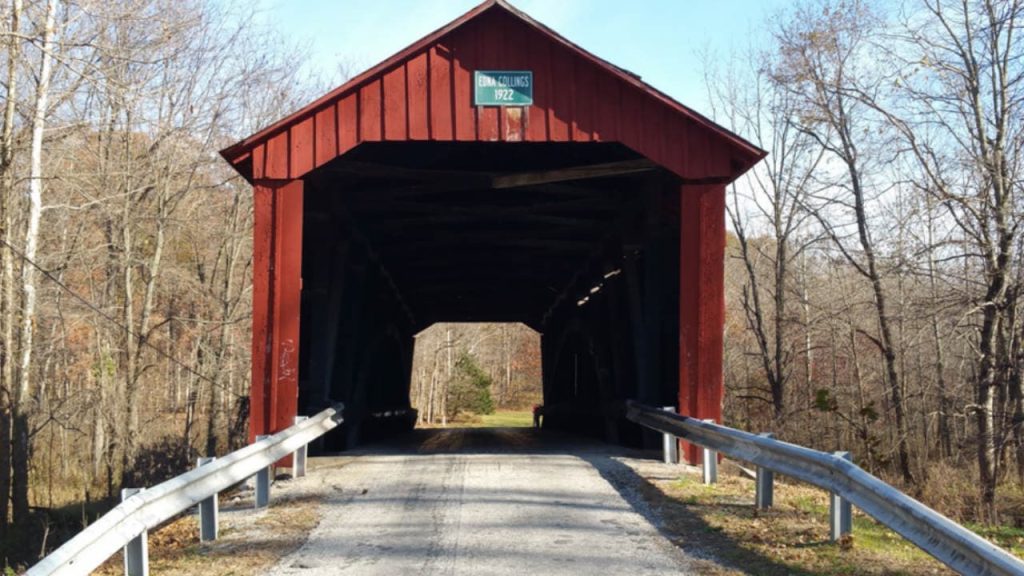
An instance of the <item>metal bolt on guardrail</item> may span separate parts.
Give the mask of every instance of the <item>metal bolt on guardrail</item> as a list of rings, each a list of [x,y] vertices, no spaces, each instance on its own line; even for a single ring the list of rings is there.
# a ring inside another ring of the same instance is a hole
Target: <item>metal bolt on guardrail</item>
[[[218,493],[215,493],[200,502],[198,506],[199,510],[200,542],[212,541],[217,539],[219,528],[218,524],[219,510]],[[199,457],[197,464],[197,468],[211,463],[215,461],[217,457]]]
[[[717,483],[718,479],[718,453],[710,448],[702,447],[702,471],[703,483],[706,485],[712,485]],[[714,424],[714,420],[707,419],[702,421]]]
[[[148,576],[149,572],[148,555],[148,532],[144,529],[140,534],[127,543],[124,547],[123,552],[123,556],[124,572],[126,576]],[[121,498],[123,502],[134,495],[145,491],[145,488],[124,488],[121,492]]]
[[[767,509],[773,507],[774,472],[769,468],[762,466],[757,466],[756,478],[755,506],[759,509]],[[770,433],[763,433],[758,436],[768,439],[774,439],[774,434]]]
[[[844,499],[833,490],[830,494],[830,537],[833,542],[839,541],[844,535],[852,533],[852,505],[848,500]],[[849,451],[833,452],[834,456],[852,462],[852,457]]]
[[[667,464],[676,464],[679,462],[678,449],[678,443],[676,438],[673,434],[665,433],[663,435],[663,461]],[[666,406],[662,408],[665,412],[675,413],[675,406]]]
[[[292,476],[295,478],[305,477],[308,452],[308,445],[304,445],[293,454],[293,471]],[[308,416],[296,416],[294,422],[296,425],[308,419]]]
[[[268,506],[270,501],[270,491],[272,464],[271,464],[260,469],[255,475],[255,509],[263,508]],[[269,435],[256,435],[256,443],[270,437]]]

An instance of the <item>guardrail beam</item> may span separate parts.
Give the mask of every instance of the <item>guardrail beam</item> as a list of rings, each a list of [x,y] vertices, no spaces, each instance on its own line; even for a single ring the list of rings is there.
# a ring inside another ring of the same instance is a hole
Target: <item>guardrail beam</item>
[[[148,533],[144,530],[136,537],[127,543],[123,549],[124,571],[126,576],[149,576],[148,551]],[[145,488],[124,488],[121,492],[121,496],[122,502],[135,495],[145,491]]]
[[[830,537],[833,542],[837,542],[845,535],[852,533],[852,504],[834,491],[830,493]],[[848,461],[853,461],[850,452],[834,452],[833,455]]]
[[[774,471],[762,466],[758,466],[756,476],[755,505],[757,509],[767,509],[773,506]],[[763,433],[758,436],[768,439],[774,439],[774,434],[770,433]]]
[[[218,497],[219,493],[215,493],[200,502],[198,506],[199,512],[200,542],[204,542],[213,541],[217,539],[219,528],[219,506]],[[197,468],[211,463],[215,461],[217,457],[199,457],[197,464]]]

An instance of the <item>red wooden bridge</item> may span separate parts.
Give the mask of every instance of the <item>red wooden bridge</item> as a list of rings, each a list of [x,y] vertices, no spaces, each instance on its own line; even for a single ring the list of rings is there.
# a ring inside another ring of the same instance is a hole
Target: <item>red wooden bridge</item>
[[[305,107],[221,153],[252,184],[255,197],[252,435],[286,429],[297,413],[311,413],[335,400],[346,403],[346,423],[333,442],[353,445],[375,425],[369,415],[408,407],[414,334],[438,321],[517,321],[541,331],[546,425],[591,433],[617,442],[641,442],[640,428],[624,419],[625,398],[658,405],[675,404],[681,413],[720,421],[722,392],[724,189],[766,153],[643,82],[639,77],[589,53],[500,0],[490,0]]]

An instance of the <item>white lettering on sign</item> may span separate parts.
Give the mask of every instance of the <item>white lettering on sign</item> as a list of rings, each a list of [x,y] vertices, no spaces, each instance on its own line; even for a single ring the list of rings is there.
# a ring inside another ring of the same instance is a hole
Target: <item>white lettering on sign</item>
[[[477,76],[477,86],[481,88],[530,88],[531,76],[523,75],[486,75],[482,74]]]

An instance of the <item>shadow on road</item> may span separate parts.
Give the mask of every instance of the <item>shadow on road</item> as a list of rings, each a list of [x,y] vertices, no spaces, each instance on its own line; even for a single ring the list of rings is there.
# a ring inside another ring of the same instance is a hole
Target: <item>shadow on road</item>
[[[345,456],[412,454],[435,455],[439,454],[492,455],[498,459],[507,454],[563,455],[578,458],[588,463],[618,492],[634,511],[645,519],[674,545],[692,557],[706,559],[720,566],[745,573],[769,576],[783,575],[810,576],[814,574],[773,560],[743,545],[709,524],[685,503],[665,496],[657,486],[620,459],[623,458],[652,458],[654,453],[612,445],[587,438],[556,431],[525,428],[450,428],[446,429],[418,429],[404,435],[346,452]],[[515,496],[504,492],[503,499]]]

